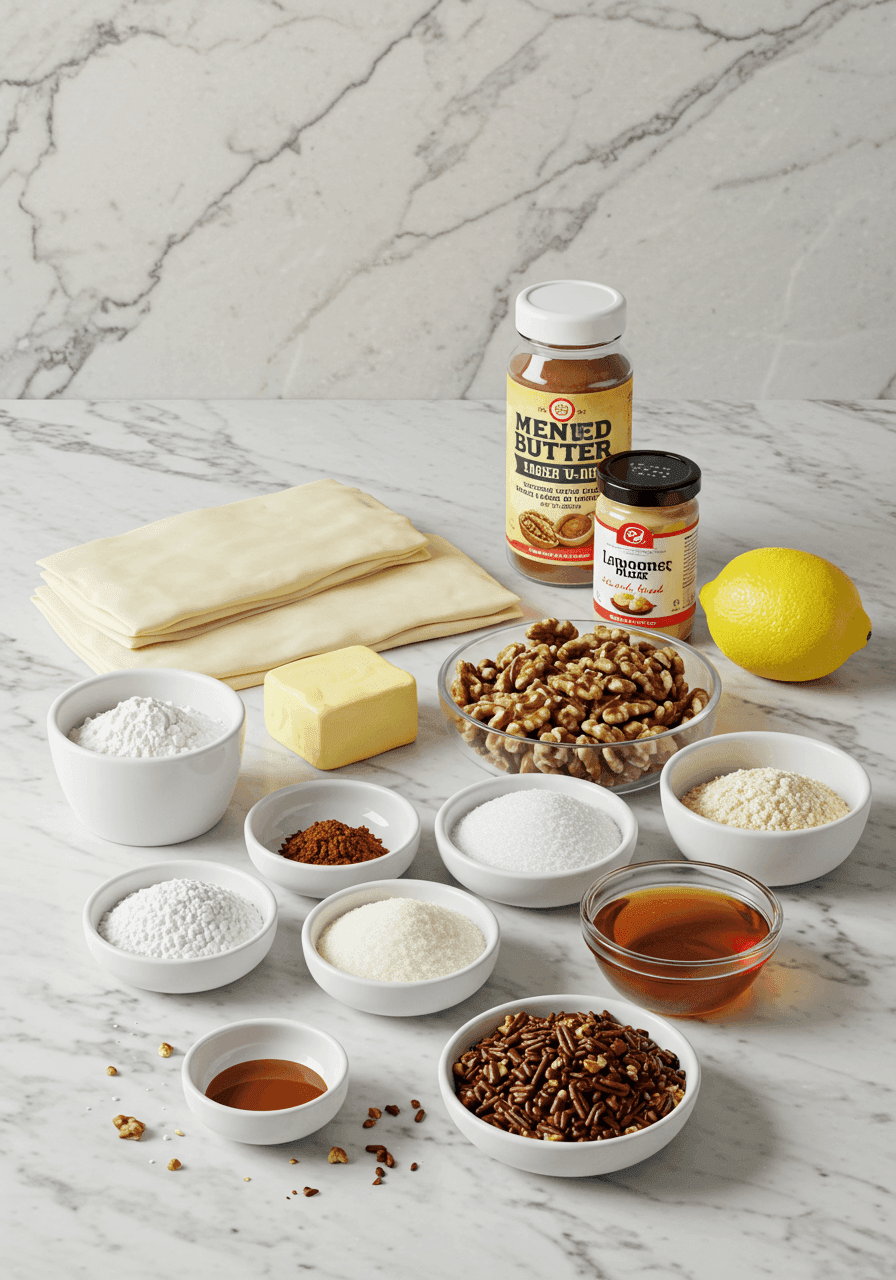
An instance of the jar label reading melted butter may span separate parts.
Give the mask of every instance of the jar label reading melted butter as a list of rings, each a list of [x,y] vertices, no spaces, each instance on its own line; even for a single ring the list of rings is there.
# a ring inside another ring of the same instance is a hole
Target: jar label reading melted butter
[[[616,624],[630,624],[635,618],[639,628],[665,630],[686,621],[695,613],[696,605],[697,520],[687,527],[658,534],[633,520],[615,528],[598,519],[596,525],[594,572],[594,612],[597,617]]]
[[[506,539],[515,552],[528,559],[557,564],[572,563],[591,565],[594,553],[594,510],[598,495],[597,472],[601,459],[631,448],[632,379],[606,391],[565,395],[524,387],[508,376],[507,397],[506,506]]]

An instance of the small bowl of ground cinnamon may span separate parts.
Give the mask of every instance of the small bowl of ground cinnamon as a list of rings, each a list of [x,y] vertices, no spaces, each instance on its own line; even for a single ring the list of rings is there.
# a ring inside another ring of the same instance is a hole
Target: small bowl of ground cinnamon
[[[686,746],[666,762],[659,780],[663,812],[673,840],[688,860],[715,864],[744,873],[771,887],[798,884],[829,873],[847,858],[861,838],[870,809],[871,787],[866,771],[852,756],[830,743],[800,735],[767,731],[745,731],[710,737]]]
[[[329,778],[294,784],[267,795],[250,810],[245,820],[245,838],[249,856],[257,870],[268,880],[307,897],[324,898],[341,889],[374,880],[398,878],[409,868],[420,844],[420,819],[413,805],[391,789],[359,780]]]

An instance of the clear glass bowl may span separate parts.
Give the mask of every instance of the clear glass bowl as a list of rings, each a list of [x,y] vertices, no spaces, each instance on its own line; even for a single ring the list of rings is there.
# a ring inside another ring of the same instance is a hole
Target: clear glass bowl
[[[701,688],[709,695],[706,707],[689,721],[645,739],[590,746],[542,742],[536,734],[527,738],[501,731],[467,713],[452,699],[451,688],[459,661],[475,666],[486,659],[494,660],[512,642],[531,643],[524,637],[529,625],[522,621],[484,632],[453,651],[441,666],[438,679],[440,705],[450,736],[464,754],[490,773],[542,772],[581,777],[624,794],[656,784],[665,761],[681,748],[712,734],[721,693],[721,681],[715,667],[691,645],[654,631],[626,628],[633,641],[646,641],[658,648],[670,645],[683,659],[685,677],[690,690]],[[596,621],[571,620],[581,636],[592,631]]]
[[[709,863],[664,861],[628,865],[597,879],[581,900],[580,915],[583,936],[600,969],[622,995],[646,1008],[668,1016],[700,1016],[726,1006],[750,987],[777,947],[784,916],[779,900],[769,888],[743,873]],[[624,944],[621,939],[629,934],[641,940],[644,952]],[[763,936],[759,935],[757,915],[768,928]],[[719,898],[727,899],[727,907],[720,913]]]

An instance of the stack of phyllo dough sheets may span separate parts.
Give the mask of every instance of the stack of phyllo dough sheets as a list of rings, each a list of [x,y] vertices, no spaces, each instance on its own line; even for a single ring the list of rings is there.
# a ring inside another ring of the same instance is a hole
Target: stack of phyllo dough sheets
[[[497,624],[521,616],[517,598],[444,538],[418,532],[409,520],[358,489],[327,478],[271,494],[168,517],[118,536],[93,541],[39,560],[44,581],[32,599],[60,636],[95,672],[148,667],[182,667],[210,674],[239,689],[262,683],[267,670],[297,659],[359,643],[377,650]]]

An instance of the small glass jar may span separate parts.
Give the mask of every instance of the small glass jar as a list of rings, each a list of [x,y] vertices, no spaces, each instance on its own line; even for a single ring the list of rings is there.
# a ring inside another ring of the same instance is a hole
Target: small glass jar
[[[506,541],[508,560],[515,569],[533,580],[560,586],[588,585],[593,578],[594,510],[597,497],[597,465],[601,459],[630,447],[631,438],[632,365],[619,340],[625,328],[626,302],[619,290],[585,281],[553,281],[523,289],[516,301],[516,326],[523,340],[510,357],[507,382]]]
[[[599,495],[595,511],[594,615],[600,622],[660,631],[683,641],[690,637],[696,605],[698,503],[695,498],[701,487],[701,468],[684,456],[666,451],[630,450],[601,461],[598,470]]]

